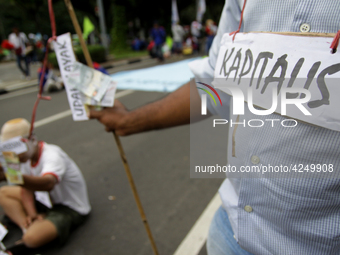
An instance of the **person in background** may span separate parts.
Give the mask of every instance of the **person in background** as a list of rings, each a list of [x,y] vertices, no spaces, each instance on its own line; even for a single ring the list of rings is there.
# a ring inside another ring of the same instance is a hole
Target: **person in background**
[[[162,47],[165,41],[166,35],[166,33],[163,27],[159,26],[158,22],[155,22],[151,31],[151,36],[154,42],[155,46],[156,55],[160,62],[164,60],[162,49]]]
[[[200,52],[201,36],[201,34],[202,24],[197,21],[193,21],[191,24],[191,32],[192,36],[196,38],[197,40],[197,52]]]
[[[95,69],[103,73],[104,74],[109,75],[109,74],[105,68],[98,63],[97,62],[93,62],[93,65],[94,69]]]
[[[185,35],[185,32],[182,26],[181,26],[178,21],[176,24],[172,25],[173,41],[173,45],[174,53],[176,54],[180,54],[182,53],[182,49],[183,39]]]
[[[226,178],[219,189],[222,205],[217,211],[211,223],[207,241],[208,255],[260,255],[275,254],[284,255],[289,254],[310,255],[339,254],[340,248],[340,178]],[[331,164],[336,172],[340,172],[340,132],[306,123],[300,123],[294,128],[274,128],[270,125],[259,128],[238,128],[235,140],[228,140],[229,146],[233,143],[238,144],[237,157],[232,155],[232,150],[228,151],[228,164],[235,166],[239,169],[243,166],[253,167],[257,164],[281,165],[303,165],[304,167],[319,164]],[[330,33],[336,33],[340,28],[340,2],[332,0],[310,0],[290,1],[274,0],[268,1],[255,0],[247,2],[240,32],[262,31],[267,32],[293,32]],[[129,111],[117,99],[114,107],[90,112],[90,118],[97,119],[103,124],[108,132],[114,131],[118,135],[126,135],[181,125],[190,123],[190,117],[201,117],[201,102],[197,85],[193,82],[185,85],[162,99]],[[223,8],[218,30],[209,53],[209,57],[191,62],[190,67],[195,75],[196,81],[212,79],[216,68],[216,62],[221,46],[222,35],[238,30],[244,1],[234,0],[226,0]],[[208,107],[210,113],[235,122],[238,117],[229,115],[230,96],[220,91],[223,107],[215,107],[209,102]],[[289,117],[273,113],[259,118],[285,121]],[[242,117],[243,121],[254,118],[254,114],[248,111]],[[231,127],[225,135],[231,137],[238,125]],[[339,55],[328,55],[339,60]],[[301,45],[295,45],[297,52]],[[338,95],[333,95],[336,101]],[[245,101],[245,107],[249,107]],[[319,117],[324,118],[323,113]]]
[[[194,53],[198,53],[198,39],[190,33],[189,33],[186,38],[184,44],[183,50],[183,54],[188,55]]]
[[[151,58],[155,58],[157,57],[156,52],[155,42],[152,40],[151,40],[148,45],[147,48],[148,51]]]
[[[217,31],[217,27],[214,23],[214,21],[210,19],[209,18],[206,22],[205,31],[207,35],[206,46],[206,50],[205,48],[206,54],[209,54],[210,47],[211,47],[215,36]]]
[[[191,24],[191,34],[196,37],[199,38],[200,38],[201,34],[202,24],[197,21],[193,21]]]
[[[26,55],[26,47],[28,43],[28,41],[27,36],[16,27],[12,28],[12,32],[9,36],[9,41],[14,47],[14,51],[16,56],[17,64],[19,68],[22,72],[24,76],[24,78],[29,79],[30,79],[30,75],[28,59]],[[21,64],[22,60],[25,64],[25,68],[23,68],[22,63]]]
[[[80,170],[73,160],[59,147],[42,141],[38,141],[35,136],[28,138],[30,128],[30,124],[26,119],[19,118],[8,121],[2,126],[1,133],[1,143],[15,137],[22,137],[22,141],[27,145],[27,151],[18,155],[20,162],[20,171],[22,172],[24,183],[19,186],[2,186],[0,189],[0,205],[3,209],[5,213],[17,226],[21,228],[23,233],[21,245],[16,245],[8,249],[8,254],[27,254],[30,248],[37,248],[57,239],[60,244],[64,244],[68,238],[72,230],[82,224],[86,219],[91,210],[84,178]],[[6,181],[3,168],[0,164],[0,181]],[[39,190],[40,196],[37,195]]]
[[[53,67],[52,63],[48,62],[46,67],[45,69],[45,73],[43,79],[43,91],[46,92],[55,92],[63,89],[64,87],[63,81],[61,77],[55,74],[54,70],[53,72]],[[42,68],[41,66],[38,70],[38,81],[40,82],[41,77],[42,73]]]
[[[26,55],[29,59],[29,63],[32,64],[38,64],[39,62],[38,63],[37,51],[37,47],[36,43],[35,36],[33,33],[29,33],[31,34],[28,34],[29,47],[27,48],[31,48],[31,51],[29,53],[28,51]]]

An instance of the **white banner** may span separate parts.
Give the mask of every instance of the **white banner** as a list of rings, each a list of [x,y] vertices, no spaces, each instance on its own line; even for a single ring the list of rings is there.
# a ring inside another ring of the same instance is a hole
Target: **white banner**
[[[177,2],[176,0],[172,0],[172,24],[177,24],[175,23],[179,22],[179,16],[177,6]]]
[[[202,19],[204,14],[206,10],[206,5],[205,0],[198,0],[197,13],[196,21],[197,20],[200,24],[202,21]]]
[[[81,95],[78,90],[73,88],[68,84],[67,80],[67,76],[71,71],[72,66],[76,60],[73,50],[71,37],[70,33],[66,33],[57,37],[57,41],[53,42],[54,49],[56,54],[59,66],[60,71],[63,79],[69,102],[72,113],[73,119],[75,121],[79,121],[88,120],[88,118],[83,104],[81,100]]]
[[[232,37],[227,34],[223,35],[219,54],[215,69],[215,78],[213,83],[215,87],[233,96],[233,114],[244,114],[244,101],[248,102],[249,110],[258,115],[267,115],[274,112],[312,124],[333,130],[340,131],[340,116],[339,112],[340,106],[340,51],[335,54],[330,54],[330,46],[333,38],[323,37],[293,36],[262,33],[250,33],[246,34],[238,33],[233,43]],[[252,106],[258,106],[263,109],[257,109]]]
[[[0,241],[2,241],[7,234],[8,232],[8,231],[0,222]]]
[[[1,151],[10,151],[15,153],[18,155],[22,153],[27,151],[27,144],[20,140],[23,138],[20,136],[18,136],[10,139],[4,142],[0,143],[0,153],[1,155]]]

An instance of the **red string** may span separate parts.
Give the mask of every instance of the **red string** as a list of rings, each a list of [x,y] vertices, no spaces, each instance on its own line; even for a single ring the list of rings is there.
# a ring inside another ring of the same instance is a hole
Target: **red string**
[[[238,30],[235,31],[230,33],[229,35],[232,36],[230,35],[234,35],[232,40],[234,41],[236,34],[239,33],[241,28],[243,19],[243,15],[246,3],[246,0],[244,0],[243,8],[242,8],[240,21],[239,25]]]
[[[48,0],[49,12],[51,26],[52,32],[52,38],[56,38],[56,30],[55,17],[53,9],[52,0]]]
[[[339,30],[334,38],[332,43],[330,47],[332,49],[331,52],[333,54],[337,52],[337,48],[339,44],[340,34],[340,30]]]
[[[36,114],[37,108],[40,101],[41,100],[51,100],[51,97],[47,96],[42,96],[43,86],[43,82],[45,74],[47,64],[48,60],[48,54],[49,44],[54,40],[56,40],[56,29],[55,18],[53,9],[52,0],[48,0],[48,6],[52,32],[52,37],[47,41],[45,55],[44,57],[42,70],[40,79],[39,84],[39,93],[38,91],[37,99],[34,105],[31,120],[31,125],[30,129],[29,138],[31,138],[33,132]]]

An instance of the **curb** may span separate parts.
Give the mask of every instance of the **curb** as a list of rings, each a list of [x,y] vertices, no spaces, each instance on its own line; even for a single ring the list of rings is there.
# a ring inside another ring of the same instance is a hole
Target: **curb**
[[[23,82],[7,86],[6,88],[0,89],[0,95],[19,90],[31,87],[36,86],[38,85],[38,81],[39,80],[35,79],[28,82]]]
[[[19,90],[35,86],[38,86],[38,79],[34,79],[34,80],[27,82],[23,82],[11,85],[8,86],[4,88],[0,88],[0,95]],[[119,61],[116,62],[111,64],[106,62],[107,63],[102,63],[102,66],[106,69],[110,69],[112,68],[135,63],[141,62],[144,60],[151,59],[151,57],[149,56],[144,56],[144,57],[128,59]]]
[[[135,63],[144,61],[145,60],[151,59],[152,58],[148,55],[146,56],[145,56],[137,58],[132,58],[123,60],[119,60],[115,62],[114,63],[114,60],[112,64],[108,63],[103,63],[102,66],[106,69],[108,69],[121,66]]]

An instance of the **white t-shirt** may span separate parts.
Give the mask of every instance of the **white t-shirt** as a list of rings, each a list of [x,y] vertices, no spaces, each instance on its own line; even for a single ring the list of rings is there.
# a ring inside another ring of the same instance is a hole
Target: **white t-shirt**
[[[172,26],[173,40],[175,42],[182,42],[183,40],[184,34],[185,36],[185,32],[183,28],[183,27],[178,24]]]
[[[86,184],[82,174],[78,167],[75,163],[60,147],[42,142],[41,143],[42,147],[41,147],[39,159],[36,165],[32,166],[30,160],[20,166],[23,174],[37,176],[42,176],[50,174],[57,178],[58,182],[54,187],[52,191],[49,192],[51,200],[53,204],[62,204],[69,207],[74,210],[83,215],[89,214],[91,208],[88,197]]]
[[[198,37],[200,36],[200,30],[202,29],[202,25],[198,22],[197,21],[193,21],[191,24],[191,32],[193,36]]]
[[[27,38],[25,34],[26,33],[20,32],[18,36],[14,33],[11,33],[9,36],[9,41],[12,45],[13,43],[14,48],[17,49],[21,47],[23,54],[25,51],[25,47],[26,49],[25,43],[29,42]]]

